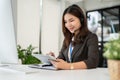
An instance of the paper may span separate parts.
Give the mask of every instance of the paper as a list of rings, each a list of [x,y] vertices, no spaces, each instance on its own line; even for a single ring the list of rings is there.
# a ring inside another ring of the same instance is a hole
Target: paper
[[[28,67],[33,68],[41,69],[52,70],[57,70],[54,66],[50,65],[48,65],[46,66],[46,64],[40,64],[36,65],[31,65]],[[45,66],[44,66],[44,65],[45,65]]]

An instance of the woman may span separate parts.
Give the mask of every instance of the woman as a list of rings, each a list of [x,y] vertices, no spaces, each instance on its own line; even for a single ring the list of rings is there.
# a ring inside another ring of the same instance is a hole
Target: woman
[[[57,59],[57,61],[51,61],[52,65],[58,69],[85,69],[96,68],[98,64],[99,57],[98,50],[98,41],[97,36],[89,31],[87,27],[87,23],[86,18],[81,8],[78,6],[74,4],[75,5],[72,5],[65,9],[64,14],[63,12],[62,23],[62,30],[64,35],[64,39],[62,48]],[[54,53],[52,52],[48,53],[53,56],[54,56]]]

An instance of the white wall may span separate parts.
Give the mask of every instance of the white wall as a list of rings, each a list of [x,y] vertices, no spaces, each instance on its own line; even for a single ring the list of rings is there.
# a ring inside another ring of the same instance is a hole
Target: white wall
[[[84,0],[84,6],[87,11],[90,10],[99,9],[103,8],[110,7],[117,5],[120,5],[120,0]]]
[[[18,0],[17,3],[17,44],[19,44],[24,48],[26,48],[29,44],[33,44],[31,45],[35,46],[39,47],[39,40],[40,24],[41,26],[40,21],[40,0]],[[43,54],[45,54],[49,52],[50,51],[51,51],[55,52],[56,56],[58,55],[59,51],[60,44],[61,40],[60,37],[61,29],[60,25],[61,19],[60,13],[61,15],[61,5],[60,1],[56,0],[43,0],[43,6],[42,11],[43,9],[42,17],[43,21],[42,19],[41,36],[41,50]],[[37,50],[38,52],[38,49]]]
[[[85,9],[85,11],[93,10],[98,9],[109,7],[115,6],[116,5],[120,5],[120,0],[78,0],[80,1],[77,0],[73,1],[69,0],[71,1],[67,0],[66,3],[67,7],[68,6],[72,4],[76,4],[80,6],[81,8]],[[76,3],[76,1],[77,1],[77,2]]]
[[[50,51],[56,52],[55,53],[56,57],[57,56],[59,51],[59,40],[60,36],[58,35],[61,33],[59,33],[61,29],[60,22],[61,19],[60,14],[61,13],[60,6],[60,1],[56,0],[43,0],[43,18],[42,16],[43,20],[42,27],[42,32],[41,37],[42,35],[41,40],[42,38],[41,43],[41,49],[43,54],[45,54],[49,52]]]
[[[36,47],[39,47],[39,37],[40,21],[40,0],[17,0],[17,44],[19,44],[24,48],[28,47],[29,44],[31,44]],[[38,51],[38,49],[35,50]]]

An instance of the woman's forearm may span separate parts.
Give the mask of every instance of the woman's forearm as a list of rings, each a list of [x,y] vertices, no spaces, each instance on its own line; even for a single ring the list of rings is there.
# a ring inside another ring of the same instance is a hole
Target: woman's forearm
[[[63,69],[69,69],[67,70],[72,69],[70,70],[75,69],[87,69],[87,66],[84,61],[79,61],[81,62],[69,63],[63,67],[65,68]]]

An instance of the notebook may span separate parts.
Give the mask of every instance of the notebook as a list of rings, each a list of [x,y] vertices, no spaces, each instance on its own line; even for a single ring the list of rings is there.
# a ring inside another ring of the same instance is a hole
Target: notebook
[[[29,65],[30,68],[35,68],[39,69],[52,70],[58,70],[53,66],[51,65],[53,64],[48,64],[44,63],[46,64],[37,64]]]

